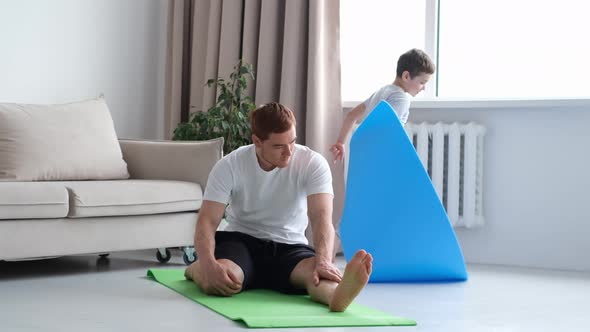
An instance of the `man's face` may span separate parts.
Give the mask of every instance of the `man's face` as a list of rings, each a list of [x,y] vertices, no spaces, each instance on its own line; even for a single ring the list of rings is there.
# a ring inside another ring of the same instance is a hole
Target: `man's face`
[[[259,149],[260,162],[262,163],[264,168],[271,166],[282,168],[287,167],[293,152],[296,139],[296,131],[294,125],[291,129],[283,133],[271,133],[268,139],[263,141],[260,140],[255,137],[254,142]]]
[[[431,75],[426,73],[421,73],[413,78],[410,78],[409,73],[405,72],[408,75],[404,79],[405,87],[404,85],[404,90],[408,93],[414,97],[420,92],[424,90],[425,86],[430,79]]]

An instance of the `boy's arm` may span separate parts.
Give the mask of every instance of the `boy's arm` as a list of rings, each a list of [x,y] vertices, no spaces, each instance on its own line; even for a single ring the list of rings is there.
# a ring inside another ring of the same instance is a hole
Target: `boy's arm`
[[[361,103],[355,107],[346,115],[337,139],[335,143],[344,143],[346,139],[349,135],[355,122],[356,122],[361,118],[365,111],[365,104]]]
[[[366,108],[364,102],[355,107],[346,115],[344,119],[336,141],[332,146],[330,150],[333,154],[334,160],[342,160],[345,152],[344,143],[351,132],[354,124],[356,122],[361,118],[364,113]]]

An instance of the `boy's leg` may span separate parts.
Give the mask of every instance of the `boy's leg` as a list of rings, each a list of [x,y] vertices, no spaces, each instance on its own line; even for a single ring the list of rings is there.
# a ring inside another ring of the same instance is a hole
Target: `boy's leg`
[[[315,267],[315,258],[311,257],[304,259],[298,263],[291,273],[290,281],[294,286],[306,288],[311,298],[315,301],[328,305],[331,311],[335,311],[340,312],[345,310],[352,302],[364,287],[367,283],[372,269],[372,256],[363,250],[359,250],[346,266],[342,281],[338,283],[328,280],[320,280],[319,286],[314,285],[313,280],[313,274]]]

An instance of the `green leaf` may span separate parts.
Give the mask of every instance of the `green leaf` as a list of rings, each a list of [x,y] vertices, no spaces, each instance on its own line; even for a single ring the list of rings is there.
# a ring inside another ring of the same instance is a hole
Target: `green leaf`
[[[224,153],[226,154],[243,145],[251,144],[251,133],[249,123],[249,112],[255,108],[252,96],[247,95],[247,88],[249,83],[254,81],[255,77],[252,64],[245,63],[241,58],[233,68],[233,72],[229,76],[229,82],[222,77],[208,79],[206,85],[210,88],[216,89],[217,97],[216,103],[206,111],[197,111],[191,113],[187,122],[179,123],[173,132],[173,140],[204,140],[223,136],[225,140],[224,147]]]

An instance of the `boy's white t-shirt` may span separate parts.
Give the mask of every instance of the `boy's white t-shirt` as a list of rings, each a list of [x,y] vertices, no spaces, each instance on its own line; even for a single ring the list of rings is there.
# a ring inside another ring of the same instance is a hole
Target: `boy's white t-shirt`
[[[257,159],[254,145],[243,146],[232,152],[216,163],[209,176],[203,199],[228,204],[225,217],[228,224],[224,231],[238,231],[262,239],[291,244],[308,243],[304,233],[308,223],[307,208],[307,196],[320,193],[333,194],[331,171],[325,157],[305,146],[295,144],[293,153],[287,167],[264,171],[260,166]]]
[[[386,100],[392,107],[396,113],[402,125],[405,125],[408,119],[411,100],[411,95],[407,93],[400,87],[394,84],[390,84],[381,88],[370,97],[364,101],[365,111],[362,117],[356,123],[360,123],[365,120],[370,113],[377,105],[382,100]]]

